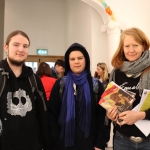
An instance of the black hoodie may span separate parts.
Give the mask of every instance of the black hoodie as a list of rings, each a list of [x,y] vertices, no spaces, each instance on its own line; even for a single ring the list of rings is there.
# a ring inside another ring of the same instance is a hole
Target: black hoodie
[[[98,105],[98,103],[95,98],[95,94],[93,90],[93,86],[92,79],[90,71],[90,59],[88,53],[85,48],[81,45],[77,43],[73,43],[68,49],[65,54],[65,75],[67,74],[70,69],[69,62],[69,56],[72,51],[76,51],[77,50],[81,52],[84,56],[86,61],[86,65],[85,69],[86,69],[88,73],[87,78],[89,83],[91,96],[91,117],[90,130],[90,134],[88,138],[85,138],[85,135],[79,125],[79,112],[80,108],[76,99],[75,110],[75,117],[76,115],[75,122],[75,127],[74,142],[74,146],[70,147],[65,147],[64,140],[60,139],[60,126],[58,123],[59,115],[61,107],[61,98],[59,94],[60,87],[59,84],[61,79],[57,80],[54,85],[51,93],[50,100],[48,104],[48,106],[50,117],[50,125],[51,137],[54,143],[56,150],[94,150],[94,147],[101,148],[99,149],[104,149],[109,139],[109,129],[107,125],[105,123],[105,119],[106,111],[102,107]],[[104,90],[102,85],[98,80],[99,88],[98,96],[100,99],[100,97]]]
[[[7,73],[8,71],[8,77],[6,81],[5,87],[2,94],[0,98],[0,117],[2,124],[2,132],[0,138],[1,145],[0,150],[41,150],[43,146],[42,147],[42,143],[44,143],[44,150],[49,150],[50,148],[49,142],[50,144],[48,121],[47,111],[44,102],[39,95],[38,92],[35,93],[36,97],[36,101],[34,98],[34,94],[32,93],[30,84],[28,78],[33,72],[31,68],[24,65],[23,64],[21,76],[17,77],[15,76],[13,72],[10,68],[7,62],[7,60],[2,60],[0,63],[0,68],[3,68]],[[44,91],[43,86],[39,78],[36,76],[39,92],[40,90],[43,94],[46,100]]]

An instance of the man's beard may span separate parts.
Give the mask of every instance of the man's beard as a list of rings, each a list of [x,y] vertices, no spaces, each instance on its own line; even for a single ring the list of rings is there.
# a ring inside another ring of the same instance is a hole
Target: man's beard
[[[15,66],[22,66],[24,64],[25,60],[21,61],[17,61],[13,59],[8,56],[8,59],[11,64]]]

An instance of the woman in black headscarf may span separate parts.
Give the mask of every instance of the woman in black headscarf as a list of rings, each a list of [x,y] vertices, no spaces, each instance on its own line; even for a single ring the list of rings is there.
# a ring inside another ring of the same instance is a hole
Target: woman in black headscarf
[[[56,150],[101,150],[105,149],[107,141],[109,140],[109,128],[107,128],[107,122],[105,118],[106,111],[102,107],[98,105],[98,101],[100,97],[104,90],[102,84],[96,79],[91,77],[90,68],[90,59],[88,54],[85,48],[81,45],[77,43],[73,43],[68,49],[65,54],[65,75],[62,79],[57,80],[52,90],[48,106],[50,117],[50,122],[51,136]],[[96,86],[97,83],[97,97],[94,90]],[[63,91],[61,96],[60,91]]]

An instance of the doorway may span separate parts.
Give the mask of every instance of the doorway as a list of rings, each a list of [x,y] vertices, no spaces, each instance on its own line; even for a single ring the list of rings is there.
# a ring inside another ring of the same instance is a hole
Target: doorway
[[[28,55],[28,56],[25,62],[26,66],[28,66],[32,68],[35,74],[37,70],[39,65],[41,62],[45,62],[49,64],[50,68],[53,68],[57,59],[61,59],[64,60],[64,56],[48,56],[34,55]]]

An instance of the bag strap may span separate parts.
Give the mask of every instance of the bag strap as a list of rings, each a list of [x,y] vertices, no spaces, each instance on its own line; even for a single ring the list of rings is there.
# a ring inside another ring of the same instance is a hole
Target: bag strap
[[[7,77],[8,79],[9,77],[9,76],[8,72],[4,72],[6,71],[2,68],[0,68],[0,98],[1,96],[3,91],[6,83],[6,75]]]
[[[59,83],[60,87],[59,91],[60,97],[62,100],[62,94],[64,90],[64,86],[66,81],[66,76],[63,76],[60,81],[60,85]]]
[[[44,109],[46,111],[47,110],[45,101],[44,97],[43,92],[38,89],[38,86],[36,78],[34,72],[32,75],[28,76],[28,78],[32,91],[32,92],[34,96],[34,100],[36,100],[36,98],[37,98],[35,93],[37,92],[42,100]]]
[[[35,91],[39,92],[38,91],[38,88],[36,79],[34,73],[32,75],[28,76],[28,78],[32,91],[32,92],[34,96],[35,101],[36,99]]]
[[[6,71],[2,68],[0,68],[0,96],[1,96],[5,86],[6,82],[6,74],[8,79],[9,77],[9,76],[8,72],[4,72]],[[34,74],[30,75],[32,76],[28,76],[29,81],[32,89],[33,95],[36,89],[38,92],[38,88],[36,80]]]
[[[93,90],[95,94],[96,103],[98,104],[98,90],[99,92],[98,79],[93,77],[92,76]],[[65,76],[61,78],[60,82],[59,86],[60,84],[59,95],[60,93],[60,97],[62,100],[62,96],[64,88],[64,87],[66,80],[66,76]]]
[[[93,90],[95,94],[96,105],[97,103],[98,105],[98,99],[99,101],[98,97],[98,93],[99,89],[98,80],[97,78],[92,77],[93,86]]]

